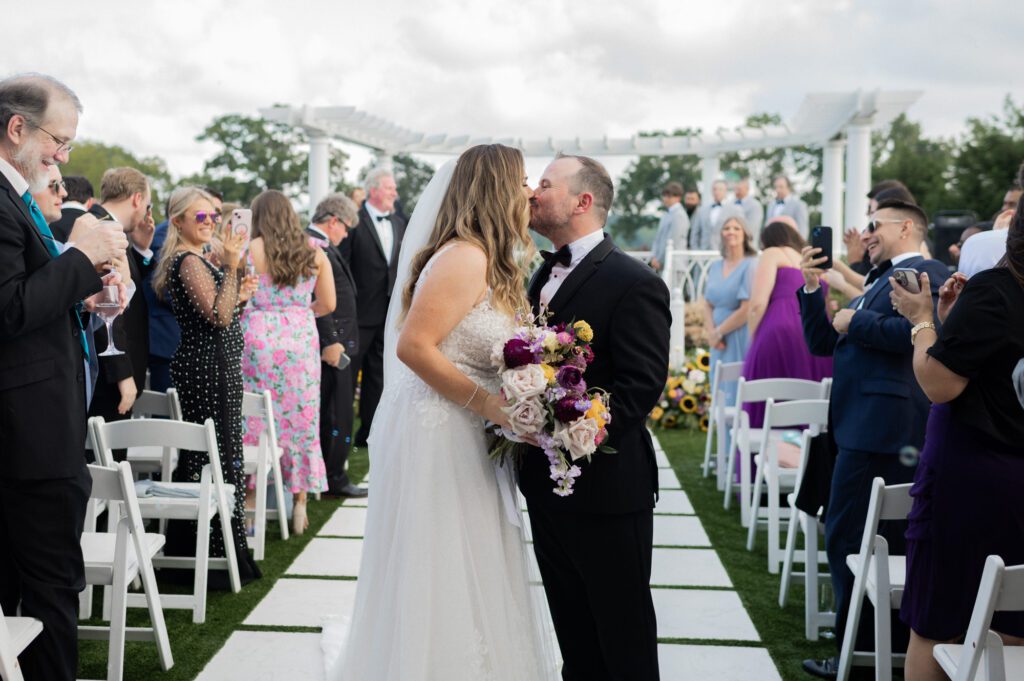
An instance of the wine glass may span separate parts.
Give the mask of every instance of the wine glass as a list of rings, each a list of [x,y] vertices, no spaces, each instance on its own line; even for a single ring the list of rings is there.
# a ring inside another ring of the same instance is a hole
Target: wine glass
[[[113,322],[121,313],[121,306],[118,285],[108,285],[103,287],[95,307],[95,312],[106,324],[108,341],[106,350],[98,356],[113,356],[125,354],[124,352],[116,348],[112,329]]]

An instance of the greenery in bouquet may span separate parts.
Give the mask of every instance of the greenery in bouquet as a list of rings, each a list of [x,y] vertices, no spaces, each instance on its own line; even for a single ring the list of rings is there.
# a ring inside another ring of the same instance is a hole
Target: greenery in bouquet
[[[688,353],[684,368],[671,370],[664,390],[658,402],[649,415],[650,426],[664,429],[698,429],[705,433],[708,429],[711,389],[709,380],[710,354],[705,349],[697,349]]]

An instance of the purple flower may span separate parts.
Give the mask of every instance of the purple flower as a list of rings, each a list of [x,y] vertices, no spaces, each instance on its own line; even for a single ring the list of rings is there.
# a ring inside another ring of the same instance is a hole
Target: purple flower
[[[554,410],[555,416],[561,423],[569,423],[576,420],[585,413],[578,408],[578,396],[568,396],[561,399],[554,404]]]
[[[559,385],[560,385],[568,390],[575,391],[582,393],[586,390],[586,385],[581,368],[573,364],[567,364],[560,367],[556,374],[556,379]]]
[[[505,364],[508,368],[513,369],[528,364],[536,363],[535,355],[526,341],[517,338],[513,338],[506,343],[503,350],[503,355]]]
[[[595,356],[593,351],[589,345],[583,345],[582,355],[588,365],[594,361]]]

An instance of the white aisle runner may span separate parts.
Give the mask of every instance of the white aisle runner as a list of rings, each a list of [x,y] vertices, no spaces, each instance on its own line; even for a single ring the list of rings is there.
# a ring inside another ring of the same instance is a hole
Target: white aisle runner
[[[652,584],[658,624],[661,677],[664,681],[780,681],[780,675],[760,639],[727,574],[658,443],[655,438],[662,492],[655,513]],[[289,681],[293,679],[323,680],[319,626],[325,615],[352,610],[366,517],[366,502],[349,500],[339,508],[242,624],[259,630],[236,631],[198,677],[199,681]]]

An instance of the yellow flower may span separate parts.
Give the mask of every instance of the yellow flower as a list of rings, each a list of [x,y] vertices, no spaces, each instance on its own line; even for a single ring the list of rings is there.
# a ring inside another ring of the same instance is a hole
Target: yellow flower
[[[707,415],[703,415],[700,419],[699,425],[702,432],[707,432],[709,427],[709,419]]]
[[[660,420],[664,414],[664,410],[661,407],[657,406],[650,412],[650,418],[655,421]]]
[[[573,324],[573,328],[576,329],[576,336],[584,342],[588,343],[593,340],[593,330],[587,322],[581,320]]]
[[[542,342],[542,347],[546,350],[550,352],[555,351],[558,347],[558,343],[557,338],[555,333],[548,332],[545,336]]]
[[[585,413],[585,417],[593,419],[597,424],[599,428],[604,428],[607,422],[604,420],[603,415],[605,411],[604,405],[600,401],[595,399],[591,403],[590,409]]]
[[[668,390],[673,390],[680,386],[682,379],[679,377],[670,377],[667,383]]]
[[[541,367],[544,373],[546,379],[549,384],[554,384],[556,381],[556,371],[551,365],[547,364],[541,364]]]
[[[695,412],[697,408],[697,399],[690,395],[685,395],[680,402],[680,410],[684,413],[690,414]]]
[[[673,414],[668,414],[664,419],[661,424],[663,428],[669,429],[677,427],[677,417]]]
[[[710,368],[710,354],[707,352],[702,350],[697,352],[696,360],[697,368],[707,372]]]

